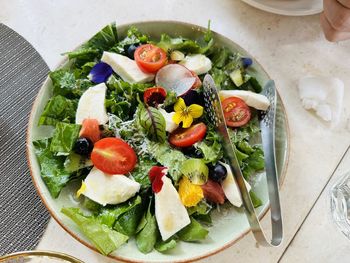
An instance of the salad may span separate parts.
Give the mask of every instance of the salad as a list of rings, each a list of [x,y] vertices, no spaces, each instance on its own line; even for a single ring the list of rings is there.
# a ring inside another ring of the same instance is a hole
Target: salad
[[[53,132],[51,137],[33,141],[43,180],[52,197],[56,199],[67,184],[79,185],[72,194],[79,204],[75,207],[63,207],[61,212],[75,222],[81,231],[102,254],[108,255],[133,237],[141,253],[148,253],[155,249],[164,254],[181,242],[199,242],[207,237],[212,224],[211,212],[223,206],[241,207],[242,203],[231,169],[226,163],[221,141],[206,112],[203,100],[202,80],[205,74],[211,74],[220,92],[226,122],[232,142],[255,207],[263,204],[251,188],[252,180],[258,172],[264,170],[264,156],[259,140],[260,135],[257,115],[259,110],[265,110],[270,106],[267,98],[260,94],[261,84],[249,73],[253,61],[215,43],[209,24],[201,39],[190,39],[163,34],[160,39],[151,39],[148,35],[131,26],[124,38],[119,37],[115,23],[105,27],[77,50],[66,53],[69,59],[68,66],[49,73],[52,84],[52,94],[41,115],[38,125],[53,126]]]

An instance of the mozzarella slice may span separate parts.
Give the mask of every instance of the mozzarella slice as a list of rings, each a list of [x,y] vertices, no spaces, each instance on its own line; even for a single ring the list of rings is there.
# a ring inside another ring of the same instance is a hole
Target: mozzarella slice
[[[224,165],[227,171],[227,176],[223,182],[221,184],[226,197],[233,206],[240,207],[242,204],[242,202],[238,186],[237,186],[233,176],[232,170],[228,164],[221,162],[219,162],[223,165]],[[247,188],[248,192],[251,190],[251,186],[249,184],[246,180],[244,180]]]
[[[98,120],[99,124],[104,124],[108,122],[108,116],[105,107],[105,97],[107,88],[105,84],[103,83],[91,87],[84,92],[79,100],[77,109],[76,114],[76,124],[82,124],[83,120],[89,118]]]
[[[205,56],[201,54],[196,54],[194,55],[187,55],[179,64],[183,65],[184,66],[188,69],[194,72],[198,75],[200,75],[206,73],[211,69],[212,65],[211,60]]]
[[[118,204],[123,202],[134,196],[140,189],[140,184],[134,181],[123,175],[112,175],[106,174],[97,168],[93,167],[92,169],[84,181],[83,180],[82,186],[78,193],[84,195],[94,201],[104,206],[108,204]]]
[[[172,118],[175,113],[175,112],[168,113],[163,109],[159,109],[159,111],[163,116],[165,120],[166,124],[166,131],[170,133],[177,129],[179,125],[176,124],[172,119]]]
[[[299,80],[299,95],[302,102],[303,107],[308,110],[315,110],[316,114],[325,121],[330,122],[334,126],[338,124],[340,120],[341,112],[343,103],[344,89],[344,83],[339,79],[331,77],[313,76],[308,76]]]
[[[255,93],[250,91],[240,90],[223,90],[219,92],[220,99],[224,99],[230,97],[238,97],[245,101],[245,103],[249,106],[259,110],[267,110],[270,105],[270,103],[267,97],[261,94]]]
[[[118,54],[104,51],[102,56],[101,61],[106,63],[110,65],[115,73],[116,73],[125,81],[132,83],[144,83],[152,81],[156,75],[152,74],[143,72],[138,66],[135,61],[125,56]]]
[[[188,213],[186,209],[182,203],[178,194],[170,179],[164,175],[162,178],[163,184],[160,192],[155,193],[155,214],[159,230],[161,234],[163,240],[166,240],[173,235],[186,226],[190,223],[190,219]]]

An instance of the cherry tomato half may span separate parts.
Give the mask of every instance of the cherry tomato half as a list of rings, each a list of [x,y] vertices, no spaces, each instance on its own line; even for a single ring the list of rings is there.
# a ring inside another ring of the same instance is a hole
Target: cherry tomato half
[[[104,138],[95,143],[93,150],[91,154],[91,159],[94,165],[100,170],[106,173],[111,174],[125,174],[133,170],[136,164],[137,160],[136,155],[134,151],[126,142],[121,139],[112,137],[107,137],[109,138]]]
[[[151,87],[153,88],[149,88],[144,91],[144,96],[143,96],[145,104],[152,107],[157,107],[158,105],[163,103],[166,98],[167,93],[165,89],[161,87]]]
[[[156,72],[167,63],[167,56],[166,52],[162,49],[154,45],[150,44],[145,44],[140,46],[136,49],[136,50],[134,54],[134,58],[136,62],[140,69],[148,73],[154,73]]]
[[[194,125],[189,128],[183,129],[185,128],[180,128],[176,129],[173,133],[171,133],[169,137],[169,141],[173,146],[180,147],[187,147],[191,146],[195,143],[202,140],[205,136],[207,128],[205,124],[201,122],[199,123]]]
[[[251,115],[250,109],[242,99],[235,97],[229,97],[222,101],[222,105],[225,119],[227,125],[231,127],[239,127],[244,125],[250,121]]]

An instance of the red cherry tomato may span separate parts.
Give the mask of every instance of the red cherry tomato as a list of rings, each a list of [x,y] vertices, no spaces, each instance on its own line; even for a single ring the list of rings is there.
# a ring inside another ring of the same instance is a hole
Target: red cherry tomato
[[[202,140],[205,136],[207,128],[205,124],[201,122],[192,126],[189,128],[183,129],[185,128],[180,128],[176,129],[173,133],[171,133],[169,137],[169,141],[173,146],[180,147],[187,147],[191,146],[195,143]]]
[[[235,97],[229,97],[222,101],[222,105],[225,119],[226,120],[226,124],[231,127],[239,127],[244,125],[250,121],[251,115],[250,109],[242,99]]]
[[[106,173],[111,174],[125,174],[132,171],[136,165],[137,159],[136,155],[133,149],[124,141],[118,138],[108,137],[109,138],[104,138],[95,143],[93,150],[91,154],[91,159],[94,165],[100,170]]]
[[[93,143],[97,142],[100,138],[101,137],[101,133],[99,128],[99,124],[98,120],[94,119],[84,119],[82,123],[82,127],[79,134],[80,137],[84,137],[89,139]]]
[[[167,56],[166,52],[162,49],[154,45],[150,44],[144,44],[146,45],[142,45],[137,48],[134,54],[134,58],[136,62],[140,69],[148,73],[155,73],[162,67],[166,64],[167,60]]]
[[[165,89],[161,87],[153,87],[145,90],[144,95],[144,103],[149,106],[153,107],[157,107],[158,105],[163,103],[166,97],[167,93]]]

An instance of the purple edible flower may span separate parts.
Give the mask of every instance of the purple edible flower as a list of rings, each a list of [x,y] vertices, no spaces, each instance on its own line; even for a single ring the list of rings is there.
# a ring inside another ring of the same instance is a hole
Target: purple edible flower
[[[251,58],[247,57],[242,57],[242,64],[244,68],[246,68],[252,65],[253,62]]]
[[[89,79],[96,84],[105,82],[110,77],[113,72],[113,70],[110,65],[107,64],[103,62],[101,62],[94,65],[89,74]]]

